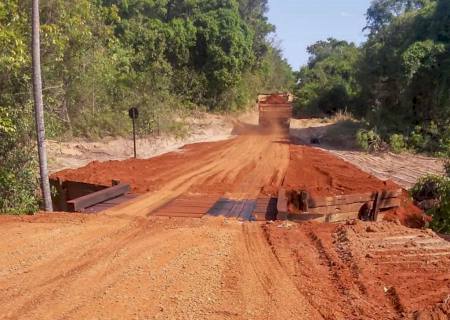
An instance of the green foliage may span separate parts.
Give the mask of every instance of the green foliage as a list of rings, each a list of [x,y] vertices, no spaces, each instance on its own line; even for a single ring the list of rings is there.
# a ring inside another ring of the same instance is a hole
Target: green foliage
[[[450,17],[450,2],[443,0],[425,0],[417,1],[395,0],[378,0],[373,2],[367,13],[369,34],[369,40],[362,46],[363,56],[360,64],[358,77],[362,85],[361,96],[363,103],[354,111],[357,115],[365,117],[383,133],[383,137],[388,137],[394,133],[403,134],[409,147],[416,150],[445,156],[450,154],[449,144],[450,134],[449,126],[450,112],[450,36],[448,28]]]
[[[371,130],[361,129],[357,131],[356,138],[357,145],[367,152],[376,152],[381,150],[382,146],[382,142],[383,142],[379,135],[373,130]]]
[[[128,135],[131,130],[127,110],[134,105],[139,107],[138,133],[142,135],[168,132],[178,136],[186,134],[187,129],[183,122],[184,117],[197,110],[235,111],[250,105],[259,91],[289,89],[294,81],[291,70],[279,51],[267,40],[267,35],[275,30],[266,17],[267,0],[166,0],[162,1],[146,0],[51,0],[42,0],[41,5],[41,41],[44,103],[47,137],[55,139],[75,137],[100,138],[105,136]],[[29,212],[36,209],[36,171],[32,106],[30,40],[30,0],[1,0],[0,6],[0,212]]]
[[[437,232],[450,234],[450,177],[437,176],[429,175],[419,180],[418,182],[411,191],[413,198],[420,201],[430,199],[436,200],[438,204],[426,212],[432,216],[431,228]]]
[[[33,145],[28,144],[30,124],[19,121],[18,112],[6,111],[11,108],[0,107],[0,209],[0,213],[16,214],[34,212],[37,208],[38,199],[36,193],[37,182],[36,177],[36,164],[32,155],[35,151]]]
[[[33,130],[31,123],[33,119],[29,93],[30,89],[30,58],[28,52],[28,46],[29,40],[27,26],[29,21],[27,15],[22,13],[28,11],[28,1],[6,0],[0,3],[0,213],[26,213],[36,211],[38,200],[36,194],[37,185],[36,172],[36,165],[33,155],[35,151],[34,144],[30,142]]]
[[[389,141],[390,150],[396,153],[400,153],[406,149],[406,145],[405,140],[403,135],[399,134],[393,134],[392,136],[391,134]]]
[[[298,75],[299,82],[296,93],[299,109],[326,113],[331,113],[345,108],[377,130],[382,140],[392,141],[393,148],[399,150],[405,147],[421,152],[425,152],[440,156],[450,156],[450,32],[448,27],[450,19],[450,2],[446,0],[373,0],[367,12],[367,20],[368,40],[358,48],[351,44],[333,39],[317,42],[308,48],[310,59],[307,66],[302,67]],[[397,137],[392,135],[402,135],[404,143]]]
[[[351,108],[356,101],[359,90],[359,86],[355,77],[356,75],[354,66],[359,59],[360,54],[358,49],[353,43],[349,43],[330,38],[326,41],[319,41],[309,47],[310,59],[308,65],[301,68],[297,75],[297,79],[299,84],[296,89],[297,103],[297,107],[300,112],[315,113],[323,113],[328,115]]]
[[[445,161],[444,166],[445,173],[448,178],[450,178],[450,160],[446,160],[448,161]]]

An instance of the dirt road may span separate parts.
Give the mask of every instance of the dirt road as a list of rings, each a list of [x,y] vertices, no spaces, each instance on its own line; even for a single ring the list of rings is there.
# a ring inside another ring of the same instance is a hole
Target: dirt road
[[[184,193],[207,194],[221,194],[232,199],[250,198],[277,191],[293,161],[307,161],[305,147],[291,146],[288,139],[278,134],[262,134],[250,126],[237,127],[237,137],[231,140],[187,146],[180,151],[147,160],[132,160],[90,164],[85,168],[61,173],[60,177],[76,177],[82,181],[107,182],[114,178],[131,183],[134,191],[143,195],[131,203],[124,204],[98,215],[57,214],[18,218],[0,217],[0,319],[389,319],[423,317],[419,319],[447,319],[449,310],[450,278],[450,243],[430,233],[392,224],[331,225],[278,223],[274,224],[242,222],[220,218],[187,219],[154,217],[151,212],[166,202]],[[322,173],[321,181],[329,181],[330,188],[317,190],[321,192],[342,192],[351,189],[353,182],[340,177],[359,171],[348,164],[336,163],[337,173],[323,173],[328,164],[319,162],[316,166],[307,167]],[[360,180],[368,176],[361,173]]]
[[[420,178],[428,174],[444,174],[444,160],[438,158],[405,152],[397,154],[391,152],[369,153],[363,151],[355,145],[355,134],[356,130],[353,126],[357,126],[352,118],[348,118],[340,119],[338,116],[337,119],[296,119],[292,121],[291,128],[291,134],[307,145],[312,141],[320,141],[320,144],[313,145],[318,148],[322,148],[380,179],[389,179],[406,189],[412,188]]]

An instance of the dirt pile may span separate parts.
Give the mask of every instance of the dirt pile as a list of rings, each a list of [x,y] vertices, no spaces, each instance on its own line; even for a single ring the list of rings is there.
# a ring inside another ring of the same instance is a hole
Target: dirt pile
[[[62,181],[66,180],[90,183],[110,186],[112,180],[118,180],[124,183],[129,183],[134,193],[142,194],[151,191],[159,190],[162,184],[172,179],[187,167],[187,164],[191,164],[195,167],[203,165],[205,161],[212,160],[215,153],[230,145],[230,141],[200,143],[188,145],[176,151],[148,159],[129,159],[120,161],[116,160],[103,162],[97,161],[92,162],[85,166],[77,169],[67,169],[53,174],[50,178],[58,178]]]
[[[262,134],[258,127],[239,123],[237,127],[240,133],[238,137],[225,141],[193,144],[184,147],[178,151],[147,159],[130,159],[122,161],[93,162],[82,168],[66,170],[53,174],[52,178],[105,185],[110,186],[113,179],[130,184],[134,193],[143,194],[150,192],[157,194],[159,190],[170,189],[181,190],[177,195],[184,192],[224,194],[228,193],[229,199],[256,199],[259,193],[275,196],[282,182],[285,189],[306,190],[313,197],[320,197],[371,192],[385,190],[396,190],[400,187],[388,180],[383,181],[359,169],[347,162],[319,149],[300,145],[290,144],[288,139],[279,134],[271,133]],[[417,227],[413,220],[422,219],[405,197],[403,209],[393,213],[405,224]]]
[[[308,192],[313,197],[318,197],[358,193],[372,192],[384,190],[397,190],[400,186],[389,180],[383,181],[359,169],[353,165],[329,153],[316,148],[298,145],[290,145],[290,164],[283,185],[287,189],[303,190]]]
[[[265,233],[274,253],[283,267],[312,305],[321,312],[322,317],[326,319],[416,319],[419,314],[424,319],[448,319],[450,315],[447,307],[450,282],[450,244],[431,232],[411,229],[391,223],[359,223],[345,225],[336,225],[308,223],[286,227],[277,224],[264,226]]]
[[[349,162],[363,170],[383,180],[389,179],[395,182],[405,189],[409,189],[417,182],[419,178],[427,174],[443,174],[444,168],[442,159],[415,154],[404,153],[396,154],[390,152],[374,153],[368,153],[361,150],[356,146],[354,137],[360,124],[347,115],[343,114],[331,119],[316,118],[310,119],[291,119],[291,135],[295,137],[304,143],[309,144],[312,140],[320,141],[320,147]]]

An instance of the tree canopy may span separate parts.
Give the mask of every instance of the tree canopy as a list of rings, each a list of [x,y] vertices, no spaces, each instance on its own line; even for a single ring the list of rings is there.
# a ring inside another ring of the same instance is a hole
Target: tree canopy
[[[297,96],[300,109],[311,109],[327,113],[347,109],[367,121],[381,137],[388,141],[402,139],[412,149],[443,155],[450,155],[450,3],[445,0],[374,0],[367,11],[367,41],[358,47],[335,39],[317,42],[309,47],[310,59],[308,65],[303,67],[298,74]]]
[[[126,120],[128,107],[139,106],[141,115],[138,126],[139,134],[148,134],[158,130],[175,130],[174,119],[196,110],[234,111],[245,108],[253,102],[258,91],[287,89],[293,85],[292,71],[278,50],[267,40],[274,27],[267,20],[267,0],[76,0],[41,0],[41,30],[43,85],[47,137],[62,139],[74,136],[94,138],[110,135],[126,135],[130,129]],[[31,57],[29,48],[31,40],[30,0],[2,0],[0,7],[0,211],[33,211],[36,206],[36,186],[33,141],[31,81]]]
[[[298,85],[296,95],[298,99],[298,103],[305,108],[312,111],[320,111],[326,114],[330,114],[339,110],[343,110],[352,106],[356,97],[359,92],[359,87],[356,78],[356,72],[354,67],[360,56],[360,51],[355,44],[330,38],[325,41],[319,41],[307,48],[310,55],[309,63],[300,70],[297,74]]]

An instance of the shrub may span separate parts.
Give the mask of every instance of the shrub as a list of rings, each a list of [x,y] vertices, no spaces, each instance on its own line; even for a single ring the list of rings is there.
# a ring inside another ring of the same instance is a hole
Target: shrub
[[[450,177],[432,175],[428,175],[418,181],[411,191],[412,196],[416,201],[431,200],[436,200],[436,205],[427,211],[428,214],[432,216],[431,228],[437,232],[450,234]]]
[[[446,176],[450,178],[450,160],[446,160],[448,161],[445,161],[444,166],[444,168]]]
[[[409,142],[410,146],[417,150],[421,150],[424,149],[427,143],[427,139],[424,136],[420,131],[421,131],[420,127],[416,127],[414,131],[411,134],[409,138]]]
[[[25,110],[18,111],[13,108],[4,108],[0,107],[0,213],[16,214],[31,213],[38,209],[38,199],[36,192],[38,187],[37,182],[37,164],[34,155],[36,154],[33,143],[30,143],[30,122],[26,119],[31,119],[30,113],[22,112]]]
[[[399,134],[394,134],[390,136],[390,138],[389,143],[391,151],[392,151],[395,153],[399,153],[405,150],[406,146],[405,140],[403,135]]]
[[[382,140],[375,130],[371,130],[359,129],[356,135],[356,140],[358,145],[363,149],[368,152],[373,152],[380,151],[382,148],[382,144],[383,144]]]

